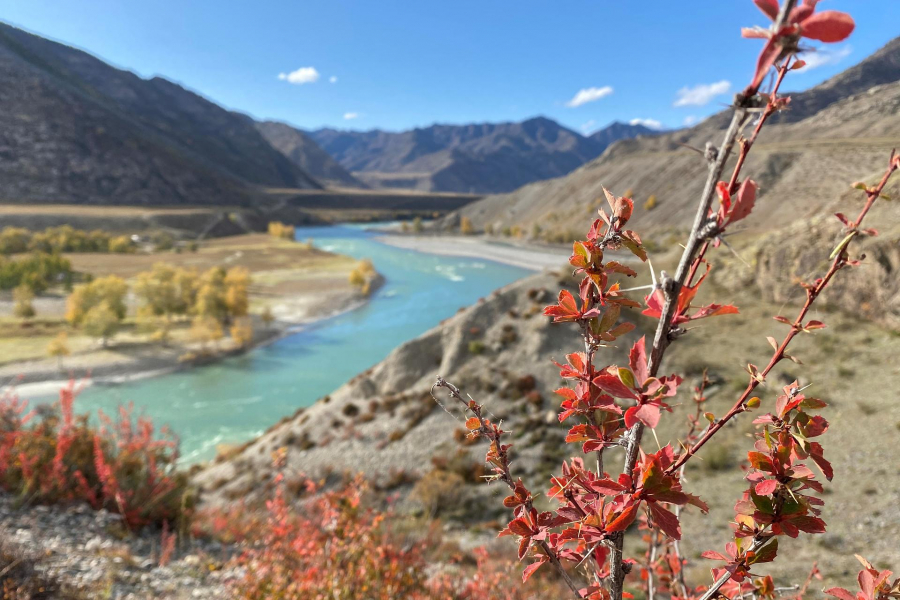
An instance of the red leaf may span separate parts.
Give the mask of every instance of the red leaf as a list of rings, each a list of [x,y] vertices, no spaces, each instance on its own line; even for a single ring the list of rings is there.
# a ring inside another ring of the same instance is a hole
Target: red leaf
[[[615,196],[605,188],[602,188],[610,206],[612,212],[619,220],[616,224],[616,229],[621,228],[631,217],[633,210],[633,202],[630,198],[618,197]]]
[[[548,561],[548,557],[545,555],[541,555],[536,562],[532,563],[525,568],[523,572],[523,583],[527,581],[544,563]]]
[[[850,15],[839,11],[830,10],[815,14],[804,20],[801,26],[801,36],[828,43],[840,42],[848,38],[855,28],[855,23]]]
[[[638,406],[630,407],[625,414],[625,425],[629,428],[633,426],[636,421],[640,421],[646,426],[653,429],[658,425],[661,414],[658,406],[650,404],[646,404]]]
[[[766,496],[770,495],[775,492],[778,486],[778,481],[774,479],[768,479],[760,482],[756,485],[755,490],[758,495],[762,496]]]
[[[778,17],[779,8],[777,0],[754,0],[754,4],[765,14],[774,21]]]
[[[647,366],[647,361],[645,345],[645,337],[641,337],[634,345],[631,350],[629,356],[629,364],[633,373],[638,386],[642,386],[648,377]]]
[[[781,52],[781,47],[774,38],[768,40],[759,57],[755,75],[750,87],[755,91],[758,88]]]
[[[665,534],[674,539],[681,540],[680,524],[676,515],[664,508],[656,502],[647,502],[655,523]]]
[[[594,378],[593,383],[599,388],[616,397],[634,399],[636,396],[633,391],[626,387],[621,381],[618,376],[604,373]]]
[[[608,532],[624,531],[636,518],[640,504],[640,502],[636,502],[625,508],[614,520],[607,525],[606,530]]]
[[[729,561],[730,559],[718,552],[707,550],[709,551],[704,551],[701,555],[702,558],[710,559],[715,560]]]
[[[757,184],[753,181],[748,179],[742,183],[734,199],[734,204],[729,216],[727,223],[733,223],[741,220],[747,217],[751,212],[755,204],[757,188]]]
[[[824,593],[834,596],[842,600],[857,600],[856,596],[846,589],[836,587],[825,590],[824,589]]]

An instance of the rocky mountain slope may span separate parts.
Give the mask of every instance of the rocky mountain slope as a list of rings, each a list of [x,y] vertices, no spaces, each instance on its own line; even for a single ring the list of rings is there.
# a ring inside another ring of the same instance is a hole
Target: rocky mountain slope
[[[255,186],[317,188],[321,185],[267,142],[249,117],[229,111],[161,77],[144,80],[133,73],[113,67],[84,52],[0,23],[0,157],[0,198],[7,202],[157,205],[190,204],[247,204],[249,193]]]
[[[263,121],[256,124],[257,129],[270,144],[295,164],[318,181],[331,186],[362,188],[368,187],[353,176],[315,143],[306,133],[287,124],[274,121]]]
[[[792,95],[790,110],[772,126],[765,128],[744,171],[760,183],[758,207],[746,225],[751,230],[768,229],[801,218],[832,212],[850,183],[880,172],[891,148],[900,141],[900,38],[859,64],[812,89]],[[580,231],[604,185],[620,193],[632,189],[639,209],[651,194],[657,198],[653,210],[638,210],[635,227],[647,233],[652,241],[663,244],[669,232],[689,227],[706,172],[703,156],[684,147],[703,148],[708,141],[718,142],[729,116],[717,115],[690,129],[614,143],[602,156],[562,178],[530,184],[508,194],[490,196],[461,210],[479,227],[489,224],[496,229],[518,225],[526,232],[539,223],[546,233]]]
[[[549,119],[538,117],[518,123],[451,125],[438,125],[396,133],[375,130],[363,132],[322,129],[308,133],[322,148],[358,178],[375,187],[400,187],[424,190],[481,193],[507,192],[531,182],[563,175],[601,154],[612,140],[653,133],[641,125],[614,124],[588,138],[568,129]]]

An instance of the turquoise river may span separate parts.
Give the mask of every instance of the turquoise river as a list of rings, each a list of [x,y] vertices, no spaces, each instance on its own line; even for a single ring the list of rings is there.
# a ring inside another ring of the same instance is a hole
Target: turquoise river
[[[329,393],[355,375],[380,361],[394,348],[424,332],[457,311],[498,288],[527,275],[529,271],[485,260],[431,255],[389,246],[374,240],[375,234],[355,225],[297,229],[297,239],[313,238],[319,248],[359,258],[370,258],[387,282],[362,308],[311,324],[269,345],[216,364],[118,385],[98,385],[86,389],[77,399],[80,410],[102,409],[108,413],[123,403],[133,402],[136,410],[169,427],[180,437],[183,461],[192,462],[213,458],[218,444],[240,443],[255,437],[283,417]]]

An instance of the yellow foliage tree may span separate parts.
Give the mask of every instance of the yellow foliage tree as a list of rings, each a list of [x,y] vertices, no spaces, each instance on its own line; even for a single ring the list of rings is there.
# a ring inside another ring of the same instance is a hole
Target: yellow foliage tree
[[[123,279],[113,275],[96,279],[89,283],[78,286],[68,297],[66,311],[66,320],[75,326],[80,326],[85,319],[88,312],[92,309],[102,304],[120,321],[125,317],[127,309],[125,302],[128,287]]]
[[[248,346],[253,341],[253,328],[251,320],[249,317],[244,316],[237,319],[230,327],[230,334],[232,339],[238,346],[243,348]]]
[[[221,323],[217,319],[207,316],[198,316],[193,319],[190,334],[191,339],[202,344],[204,348],[210,343],[214,343],[221,339],[224,334]]]
[[[295,240],[295,230],[294,226],[289,225],[279,222],[270,222],[268,225],[268,232],[271,236],[282,239],[291,240]]]
[[[0,253],[5,255],[26,252],[31,238],[30,232],[26,229],[14,227],[5,227],[0,234]]]
[[[657,199],[655,195],[651,195],[645,202],[643,206],[645,210],[649,211],[654,209],[657,205]]]
[[[33,306],[34,292],[31,287],[25,284],[21,284],[13,290],[14,307],[13,311],[15,316],[22,319],[29,319],[35,316],[35,311]]]
[[[242,317],[248,315],[249,303],[249,287],[251,279],[249,271],[243,267],[234,267],[226,273],[224,282],[226,290],[225,293],[225,303],[228,310],[228,314],[230,318]]]
[[[460,232],[464,235],[470,235],[474,233],[474,227],[469,217],[463,216],[460,221]]]
[[[193,312],[198,316],[211,318],[221,323],[225,322],[228,317],[228,306],[225,299],[226,291],[225,278],[227,273],[223,268],[215,267],[204,273],[200,278]]]
[[[130,237],[126,235],[110,238],[108,245],[108,251],[114,253],[130,253],[135,251],[136,249]]]
[[[63,370],[63,357],[70,355],[70,349],[68,343],[68,335],[64,330],[49,342],[47,349],[48,356],[57,358],[58,369]]]
[[[122,320],[111,305],[108,302],[104,301],[88,310],[81,323],[83,329],[89,336],[100,338],[102,342],[103,347],[106,347],[109,339],[117,332]]]

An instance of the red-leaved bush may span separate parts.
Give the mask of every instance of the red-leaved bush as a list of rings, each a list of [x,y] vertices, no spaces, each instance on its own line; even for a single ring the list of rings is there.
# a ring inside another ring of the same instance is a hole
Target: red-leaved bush
[[[186,476],[175,469],[178,457],[177,442],[165,429],[158,436],[152,421],[143,417],[133,418],[131,407],[121,408],[117,420],[99,413],[100,426],[91,424],[87,415],[74,415],[74,403],[79,390],[72,380],[60,392],[59,401],[53,405],[42,405],[28,412],[26,403],[12,390],[0,395],[0,488],[17,496],[22,503],[49,503],[86,501],[95,509],[104,508],[122,515],[127,525],[134,528],[153,523],[175,522],[184,507]]]
[[[553,583],[540,582],[527,590],[508,586],[512,564],[506,561],[499,565],[482,548],[475,551],[477,567],[472,576],[458,565],[435,564],[453,559],[436,559],[432,535],[417,541],[404,540],[391,530],[396,523],[392,511],[380,511],[367,501],[368,484],[359,476],[341,486],[324,489],[318,484],[307,480],[303,498],[297,506],[290,502],[283,474],[280,469],[275,478],[274,493],[266,504],[267,519],[260,521],[253,511],[203,511],[195,524],[198,532],[240,538],[247,548],[234,562],[245,570],[243,578],[235,584],[235,597],[247,600],[390,600],[402,598],[412,600],[479,600],[484,599],[517,600],[557,593]],[[283,468],[283,454],[276,453],[276,467]]]
[[[752,214],[759,186],[751,179],[742,177],[743,164],[767,121],[790,104],[778,92],[788,72],[805,66],[796,56],[801,37],[832,43],[847,38],[855,27],[851,16],[835,11],[815,12],[817,0],[787,0],[781,7],[776,0],[755,0],[755,4],[775,22],[771,29],[744,30],[745,36],[766,38],[751,84],[735,98],[732,120],[721,146],[706,151],[709,171],[692,228],[674,277],[661,272],[645,299],[643,314],[658,321],[653,339],[634,342],[625,363],[596,367],[596,352],[630,332],[635,326],[619,320],[623,307],[640,308],[610,277],[635,277],[633,268],[604,257],[607,251],[626,249],[641,261],[648,261],[639,234],[627,228],[634,202],[604,189],[611,213],[602,210],[584,240],[574,242],[570,263],[582,277],[577,298],[565,289],[545,312],[556,323],[574,324],[583,339],[583,351],[569,353],[559,375],[572,384],[557,391],[562,398],[559,421],[570,423],[567,440],[593,459],[572,458],[549,483],[548,497],[556,502],[553,511],[539,512],[534,505],[535,494],[511,472],[510,445],[504,443],[505,430],[484,416],[482,406],[439,376],[434,388],[443,388],[472,415],[466,423],[470,438],[485,438],[490,445],[486,458],[495,479],[509,487],[511,494],[503,502],[514,514],[500,534],[518,540],[518,559],[527,560],[523,580],[549,564],[565,580],[574,598],[623,599],[626,575],[640,566],[639,588],[651,599],[662,593],[671,598],[708,600],[721,594],[733,599],[748,593],[772,598],[777,591],[770,578],[751,579],[755,566],[777,558],[779,537],[824,533],[820,476],[831,481],[833,473],[820,440],[829,422],[817,412],[827,407],[821,400],[806,396],[796,381],[767,403],[753,394],[782,360],[796,360],[785,352],[795,336],[826,327],[822,322],[806,318],[814,303],[838,271],[860,264],[849,255],[852,240],[877,233],[860,225],[892,174],[900,165],[900,158],[894,152],[878,185],[856,184],[865,194],[865,203],[855,220],[838,213],[845,235],[829,257],[830,267],[818,280],[801,283],[807,300],[795,318],[774,317],[789,329],[781,341],[769,337],[774,352],[763,369],[749,363],[747,387],[723,416],[702,411],[706,378],[694,391],[695,412],[679,445],[648,452],[640,447],[644,430],[656,427],[685,383],[678,374],[658,374],[666,350],[688,331],[684,326],[695,320],[738,313],[737,307],[718,304],[696,305],[696,296],[711,268],[705,257],[731,226]],[[738,416],[758,409],[756,441],[748,454],[747,489],[736,504],[732,539],[722,549],[705,551],[702,557],[716,561],[712,583],[690,584],[684,578],[685,559],[681,551],[681,512],[691,506],[707,513],[706,503],[683,487],[684,467],[723,426]],[[888,572],[879,573],[865,563],[859,600],[892,595]],[[624,533],[635,524],[646,530],[647,551],[638,559],[626,558]],[[622,450],[624,467],[617,475],[605,471],[604,453]],[[738,153],[729,178],[722,178],[735,146]],[[774,66],[775,72],[770,88],[760,91]],[[830,590],[842,600],[851,600],[850,592]],[[752,116],[756,119],[751,133],[743,133]]]

